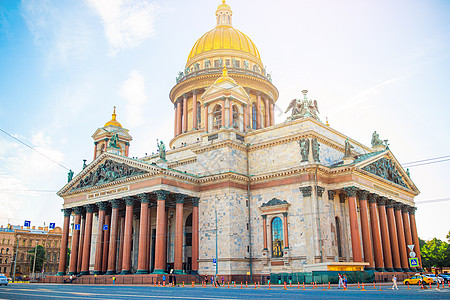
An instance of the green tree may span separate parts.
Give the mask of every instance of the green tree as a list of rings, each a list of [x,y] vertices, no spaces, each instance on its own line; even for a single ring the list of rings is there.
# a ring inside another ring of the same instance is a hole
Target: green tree
[[[29,256],[31,256],[30,264],[30,268],[31,272],[33,272],[33,268],[35,251],[36,251],[36,256],[35,267],[34,272],[41,272],[43,268],[44,261],[46,260],[45,257],[46,253],[44,247],[41,245],[37,245],[36,247],[29,250],[28,252]]]
[[[450,247],[448,243],[440,240],[436,238],[432,238],[434,239],[424,242],[423,240],[419,240],[419,244],[421,245],[421,249],[422,263],[423,267],[429,267],[427,268],[433,267],[440,268],[450,266]]]

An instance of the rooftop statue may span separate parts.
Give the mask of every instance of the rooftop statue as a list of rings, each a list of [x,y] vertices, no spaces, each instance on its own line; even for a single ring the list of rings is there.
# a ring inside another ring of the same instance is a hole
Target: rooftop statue
[[[166,160],[166,152],[165,143],[164,145],[163,141],[158,142],[158,141],[157,139],[157,144],[159,156],[162,160]]]
[[[374,132],[372,135],[372,142],[371,140],[372,147],[378,146],[381,145],[385,145],[383,146],[388,147],[388,140],[382,140],[379,138],[379,134],[375,131]]]
[[[308,91],[306,90],[301,91],[304,95],[304,99],[293,99],[290,103],[285,113],[292,109],[292,111],[291,115],[288,119],[288,121],[293,120],[294,120],[305,117],[311,117],[319,121],[320,121],[319,117],[318,116],[319,112],[318,107],[317,100],[309,100],[306,95]]]
[[[117,133],[114,133],[111,137],[109,144],[109,146],[115,148],[119,148],[119,146],[117,144],[118,140],[118,136]]]
[[[354,148],[350,143],[348,139],[348,137],[345,141],[345,144],[344,157],[350,157],[352,156],[351,151],[352,148]]]
[[[73,178],[74,172],[70,169],[68,173],[68,182],[70,182]]]

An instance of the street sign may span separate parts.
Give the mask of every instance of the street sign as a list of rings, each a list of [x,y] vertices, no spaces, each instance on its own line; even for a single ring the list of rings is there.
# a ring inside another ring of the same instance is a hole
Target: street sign
[[[75,224],[75,230],[80,230],[80,224]]]
[[[409,254],[410,258],[412,258],[416,257],[416,255],[414,251],[411,251]]]
[[[409,258],[409,266],[412,267],[419,267],[419,261],[417,257],[413,257],[415,258]]]
[[[213,259],[213,264],[216,264],[217,262],[217,261],[214,257]]]
[[[49,225],[49,229],[55,229],[55,223],[50,223]]]
[[[414,250],[414,244],[412,245],[407,245],[411,252]]]
[[[103,224],[103,229],[104,231],[108,230],[108,226],[106,223],[104,226]]]
[[[31,221],[29,221],[25,220],[24,225],[24,227],[31,227]]]

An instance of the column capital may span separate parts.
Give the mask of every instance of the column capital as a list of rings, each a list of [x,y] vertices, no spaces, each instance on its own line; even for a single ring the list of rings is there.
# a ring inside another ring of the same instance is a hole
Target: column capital
[[[84,205],[84,206],[86,213],[93,213],[95,206],[92,204],[86,204],[88,205]]]
[[[265,220],[267,219],[267,215],[262,215],[262,219]]]
[[[377,205],[380,206],[385,206],[388,201],[389,200],[385,197],[378,197],[377,201]]]
[[[141,203],[150,203],[151,197],[151,195],[146,193],[141,193],[143,194],[138,194],[138,196],[140,200]]]
[[[124,197],[125,202],[126,206],[133,206],[135,199],[133,197],[127,196],[128,197]]]
[[[356,197],[356,196],[358,189],[357,187],[352,186],[350,187],[344,187],[343,189],[345,193],[346,193],[348,197]]]
[[[370,204],[371,203],[376,203],[378,198],[379,198],[378,194],[372,193],[370,193],[369,196],[368,200]]]
[[[75,215],[79,215],[83,214],[84,210],[82,206],[79,206],[74,208]]]
[[[64,217],[69,217],[71,216],[72,210],[71,208],[66,208],[68,209],[62,209],[60,210],[64,213]]]
[[[340,203],[345,203],[346,197],[345,193],[339,193],[339,197]]]
[[[402,209],[403,204],[398,202],[396,202],[392,205],[394,206],[394,210],[397,211],[401,211]]]
[[[328,198],[330,201],[334,201],[335,195],[336,195],[336,191],[332,190],[328,190]]]
[[[197,90],[195,89],[191,92],[193,92],[193,95],[197,95]]]
[[[311,186],[307,186],[305,187],[301,187],[299,188],[303,195],[303,197],[311,197],[312,193],[312,188]]]
[[[112,199],[114,200],[110,200],[111,207],[114,209],[115,209],[119,208],[121,202],[120,199]]]
[[[154,192],[156,194],[157,198],[157,200],[166,200],[168,195],[169,195],[169,191],[163,190],[158,190]]]
[[[411,206],[404,204],[403,203],[401,210],[402,208],[402,212],[405,213],[409,213]]]
[[[369,192],[365,190],[360,190],[357,192],[359,200],[368,200],[368,198]]]
[[[191,198],[193,208],[194,207],[198,207],[199,205],[199,199],[201,198],[197,197],[192,197],[194,198]]]
[[[409,214],[411,215],[415,215],[415,211],[417,210],[417,207],[410,207]]]
[[[386,201],[386,208],[393,208],[393,207],[395,203],[395,201],[388,199]]]
[[[184,203],[184,201],[186,197],[186,195],[182,194],[175,194],[174,197],[177,204],[180,203]]]
[[[98,206],[98,207],[100,211],[105,211],[107,210],[107,206],[108,202],[99,202],[95,204]]]
[[[323,197],[323,193],[325,189],[325,188],[318,186],[316,186],[316,192],[318,196],[319,197]]]
[[[288,215],[288,213],[287,212],[283,212],[282,214],[285,219]]]

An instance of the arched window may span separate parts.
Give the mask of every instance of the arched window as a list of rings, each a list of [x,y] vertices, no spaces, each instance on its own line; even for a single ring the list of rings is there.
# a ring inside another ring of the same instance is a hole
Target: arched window
[[[282,220],[278,217],[277,217],[273,219],[272,224],[272,257],[282,257],[283,255],[283,227]]]
[[[196,127],[197,129],[201,127],[201,106],[200,102],[197,102],[197,122]]]
[[[6,254],[10,253],[9,252],[9,248],[6,248]]]
[[[221,105],[217,105],[214,107],[213,114],[213,129],[220,129],[222,125],[222,109]]]
[[[233,105],[232,108],[232,124],[233,128],[239,130],[239,111],[237,106],[235,105]]]
[[[0,254],[3,254],[4,248],[2,248],[0,252]]]
[[[257,118],[256,107],[255,103],[253,103],[252,108],[252,129],[257,129]]]
[[[335,217],[336,229],[336,243],[338,247],[338,256],[341,257],[342,257],[342,252],[341,239],[340,222],[339,217]]]
[[[5,238],[2,239],[2,244],[5,244]]]

